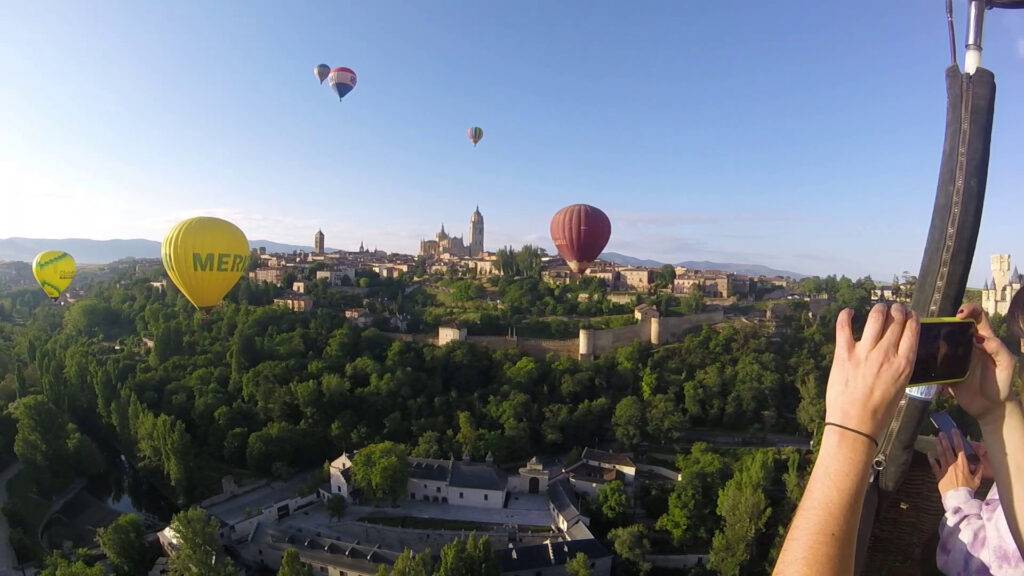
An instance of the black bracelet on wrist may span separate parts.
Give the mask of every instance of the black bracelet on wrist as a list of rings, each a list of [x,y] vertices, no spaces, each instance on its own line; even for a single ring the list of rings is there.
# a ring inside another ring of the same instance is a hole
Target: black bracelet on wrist
[[[823,426],[833,426],[840,429],[848,431],[861,436],[871,441],[874,445],[876,449],[879,447],[879,443],[874,437],[869,434],[859,430],[839,424],[831,422],[825,422]]]

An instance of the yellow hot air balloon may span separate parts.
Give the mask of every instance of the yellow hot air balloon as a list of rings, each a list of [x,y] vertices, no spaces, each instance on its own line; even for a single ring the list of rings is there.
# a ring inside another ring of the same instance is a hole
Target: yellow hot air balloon
[[[48,297],[54,300],[58,299],[63,291],[68,287],[76,275],[77,269],[76,264],[72,256],[65,252],[52,250],[39,253],[35,258],[32,265],[33,275]]]
[[[212,217],[196,217],[182,221],[171,229],[163,241],[161,249],[163,263],[169,277],[187,298],[199,309],[215,307],[246,272],[250,258],[250,250],[246,236],[238,227],[227,221]]]

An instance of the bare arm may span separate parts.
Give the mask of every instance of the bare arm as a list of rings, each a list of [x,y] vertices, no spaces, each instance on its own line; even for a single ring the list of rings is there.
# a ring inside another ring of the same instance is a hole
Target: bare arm
[[[1006,519],[1018,550],[1024,555],[1024,535],[1021,528],[1024,517],[1024,412],[1018,399],[1004,404],[1003,409],[998,413],[979,420],[988,450],[993,473]]]
[[[876,444],[864,436],[836,426],[826,425],[817,460],[779,556],[774,573],[780,575],[853,574],[855,545],[870,467]],[[871,436],[876,442],[895,408],[912,371],[920,328],[917,318],[897,304],[889,311],[880,303],[871,310],[861,341],[853,341],[851,325],[852,310],[844,310],[837,319],[836,350],[826,392],[826,421],[854,429]]]
[[[1017,359],[994,333],[986,315],[977,304],[967,304],[958,313],[957,317],[975,319],[978,335],[969,377],[950,389],[958,402],[966,411],[977,419],[981,427],[1003,509],[1017,548],[1024,556],[1024,535],[1021,530],[1024,519],[1024,410],[1013,386]]]

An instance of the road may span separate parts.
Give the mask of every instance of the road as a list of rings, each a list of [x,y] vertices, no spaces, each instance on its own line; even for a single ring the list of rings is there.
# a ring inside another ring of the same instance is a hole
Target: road
[[[0,576],[14,575],[13,569],[17,561],[14,551],[10,544],[10,529],[6,517],[0,513]],[[7,467],[0,476],[0,508],[7,502],[7,490],[6,485],[9,480],[23,468],[20,462],[16,462]]]

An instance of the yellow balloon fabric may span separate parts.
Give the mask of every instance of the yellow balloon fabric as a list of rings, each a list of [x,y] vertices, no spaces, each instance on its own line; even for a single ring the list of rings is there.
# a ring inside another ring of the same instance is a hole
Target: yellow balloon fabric
[[[246,272],[250,258],[250,250],[247,238],[237,226],[222,219],[210,217],[197,217],[182,221],[171,229],[164,240],[161,249],[163,263],[169,277],[194,306],[201,309],[216,306]]]
[[[59,298],[62,292],[70,285],[76,274],[77,270],[76,264],[73,258],[64,251],[43,251],[35,257],[32,266],[33,275],[48,297],[55,300]]]

